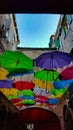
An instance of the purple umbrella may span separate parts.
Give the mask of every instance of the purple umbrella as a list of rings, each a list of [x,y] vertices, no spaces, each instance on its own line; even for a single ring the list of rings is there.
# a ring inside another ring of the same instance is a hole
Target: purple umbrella
[[[13,86],[12,87],[13,82],[9,80],[0,80],[0,88],[12,88]]]
[[[34,64],[35,66],[47,69],[61,68],[66,65],[68,65],[72,60],[73,62],[73,59],[69,53],[62,52],[58,51],[54,51],[50,52],[47,52],[42,54],[38,57],[35,59],[34,60]]]

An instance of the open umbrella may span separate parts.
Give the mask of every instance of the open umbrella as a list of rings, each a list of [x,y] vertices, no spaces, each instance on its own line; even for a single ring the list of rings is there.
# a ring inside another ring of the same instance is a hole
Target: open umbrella
[[[10,80],[0,80],[0,88],[12,88],[13,86],[12,87],[13,82]]]
[[[26,90],[34,88],[35,84],[31,82],[25,81],[18,81],[13,83],[14,88],[16,88],[20,90]]]
[[[51,52],[47,52],[42,54],[38,57],[35,59],[34,60],[34,66],[35,66],[47,69],[60,68],[61,68],[66,65],[68,65],[72,60],[73,62],[73,59],[69,53],[62,52],[58,51],[53,51]]]
[[[58,78],[59,74],[57,71],[53,70],[49,70],[43,69],[45,70],[40,70],[34,73],[34,78],[39,79],[43,81],[46,81],[53,82],[61,79],[59,77]]]
[[[60,75],[61,76],[63,80],[72,79],[73,79],[73,66],[69,66],[71,67],[68,67],[61,72]]]
[[[59,90],[54,88],[54,90],[53,88],[50,92],[54,95],[56,96],[60,94],[64,94],[67,90],[66,88],[62,88]]]
[[[34,100],[28,99],[24,99],[26,100],[22,100],[22,103],[26,105],[34,105],[36,102]]]
[[[29,70],[33,70],[33,60],[28,57],[21,52],[17,51],[5,51],[0,57],[0,63],[1,67],[2,67],[8,70],[10,75],[12,74],[16,74],[19,73],[17,74],[22,73],[29,71]]]
[[[30,90],[22,90],[18,91],[19,96],[20,95],[29,96],[33,96],[34,94],[34,92]]]
[[[0,67],[0,80],[1,80],[5,79],[8,73],[9,72],[5,69]]]
[[[14,88],[0,88],[0,91],[6,96],[12,95],[15,96],[17,95],[19,90]]]
[[[34,87],[33,91],[36,97],[36,95],[45,96],[45,97],[48,97],[51,94],[49,93],[49,89],[47,94],[44,88],[40,88],[37,86]],[[48,89],[48,88],[47,88]]]
[[[44,81],[37,79],[35,79],[31,81],[33,82],[33,83],[40,88],[45,89],[47,88],[47,90],[50,90],[55,87],[52,85],[52,83]],[[35,92],[37,90],[35,86],[34,90],[35,88]],[[40,92],[41,91],[42,93],[42,90],[38,91]],[[45,90],[44,89],[44,91],[45,91]]]
[[[64,87],[68,88],[68,86],[73,82],[72,78],[71,80],[65,80],[57,81],[53,82],[53,84],[54,88],[60,90],[62,88],[66,88]]]

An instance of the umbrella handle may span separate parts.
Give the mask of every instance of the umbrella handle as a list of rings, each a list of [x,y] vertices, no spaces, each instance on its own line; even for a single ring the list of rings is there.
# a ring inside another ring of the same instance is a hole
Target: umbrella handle
[[[46,89],[46,94],[49,94],[49,90]]]

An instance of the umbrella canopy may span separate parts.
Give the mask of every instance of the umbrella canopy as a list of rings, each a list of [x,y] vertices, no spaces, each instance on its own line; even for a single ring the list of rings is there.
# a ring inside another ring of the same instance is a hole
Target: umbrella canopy
[[[8,73],[9,72],[5,69],[0,67],[0,80],[1,80],[5,79]]]
[[[30,96],[34,95],[34,92],[30,90],[22,90],[18,91],[18,94],[21,95]]]
[[[35,84],[31,82],[25,81],[18,81],[13,83],[14,88],[21,90],[26,90],[34,88]]]
[[[56,96],[62,94],[63,94],[68,90],[66,88],[62,88],[59,90],[54,88],[54,90],[53,88],[50,92],[54,95]]]
[[[55,81],[60,80],[58,76],[59,76],[59,73],[57,71],[53,70],[47,70],[43,69],[45,70],[39,70],[39,71],[34,73],[34,77],[43,81],[47,81],[51,82]]]
[[[22,100],[22,103],[28,105],[34,105],[35,103],[35,101],[30,99],[29,99]]]
[[[8,70],[9,72],[9,74],[16,74],[19,73],[17,74],[22,73],[29,71],[29,70],[33,70],[33,60],[28,57],[21,52],[17,51],[5,51],[0,57],[0,63],[1,67],[2,67]]]
[[[61,72],[60,75],[61,76],[63,80],[72,79],[73,79],[73,66],[69,66],[71,67],[68,67]]]
[[[45,89],[37,87],[36,85],[33,90],[33,91],[36,97],[36,95],[39,95],[48,97],[50,94],[48,90],[48,94]]]
[[[47,90],[50,90],[55,87],[52,85],[52,83],[49,82],[46,82],[46,81],[42,81],[38,79],[34,79],[32,82],[37,86],[41,88],[46,89],[47,88]],[[35,87],[35,88],[37,88]],[[35,90],[36,90],[36,89]]]
[[[15,96],[18,94],[18,89],[12,88],[0,88],[0,91],[6,96],[12,95]]]
[[[58,99],[54,98],[50,98],[52,99],[49,99],[46,101],[50,104],[58,104]]]
[[[60,81],[55,81],[53,84],[55,89],[59,89],[58,90],[62,88],[67,87],[68,89],[68,87],[73,81],[73,80],[64,80]]]
[[[60,68],[61,68],[66,65],[68,65],[72,60],[73,62],[73,59],[69,53],[62,52],[58,51],[53,51],[51,52],[47,52],[42,54],[38,57],[35,59],[34,58],[34,62],[35,66],[47,69]]]
[[[9,80],[0,80],[0,88],[12,88],[13,86],[12,87],[13,82]]]

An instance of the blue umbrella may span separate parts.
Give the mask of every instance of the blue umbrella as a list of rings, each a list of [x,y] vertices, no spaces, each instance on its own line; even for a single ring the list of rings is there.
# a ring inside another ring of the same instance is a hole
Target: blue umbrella
[[[59,101],[57,100],[59,99],[53,98],[50,99],[49,100],[48,98],[47,103],[52,104],[58,104]]]
[[[72,79],[68,80],[64,80],[58,81],[53,82],[53,85],[55,89],[59,89],[58,90],[69,86],[73,81]]]

